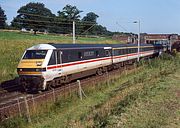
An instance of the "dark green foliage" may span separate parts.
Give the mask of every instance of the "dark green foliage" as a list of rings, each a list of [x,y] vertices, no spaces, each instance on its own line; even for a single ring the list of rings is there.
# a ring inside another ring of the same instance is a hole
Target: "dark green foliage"
[[[5,28],[6,24],[6,21],[7,19],[3,9],[2,9],[0,5],[0,29],[1,29]]]
[[[45,32],[43,31],[46,31],[52,33],[68,34],[72,34],[73,21],[75,21],[76,27],[76,34],[79,35],[104,35],[111,36],[114,34],[113,33],[107,30],[106,27],[100,26],[102,25],[97,25],[97,19],[99,16],[93,12],[90,12],[85,15],[81,20],[80,17],[80,13],[84,11],[79,10],[76,6],[69,5],[69,4],[65,6],[62,10],[57,11],[57,16],[54,14],[47,8],[45,6],[43,3],[35,3],[31,2],[23,6],[16,12],[19,14],[15,17],[11,23],[11,27],[13,28],[20,29],[24,28],[28,30],[34,29],[33,30],[35,35],[37,31]]]
[[[127,107],[134,103],[137,98],[138,98],[138,94],[140,94],[138,92],[134,92],[134,93],[129,95],[122,100],[122,101],[118,103],[116,109],[114,110],[112,110],[112,114],[118,115],[116,114],[120,115],[120,114],[125,112],[126,107]]]
[[[10,119],[6,121],[1,122],[0,124],[0,128],[24,128],[24,127],[27,123],[27,122],[25,118],[12,118],[14,119]]]
[[[74,6],[67,4],[69,5],[66,5],[63,9],[63,11],[62,11],[67,19],[72,20],[79,20],[80,16],[79,14],[84,11],[79,10],[76,6]]]
[[[23,6],[17,11],[18,15],[16,16],[12,22],[12,26],[14,27],[21,28],[29,29],[33,29],[35,34],[36,34],[36,31],[43,31],[48,29],[50,27],[47,27],[52,25],[52,23],[50,22],[54,21],[54,19],[55,15],[47,8],[45,6],[43,3],[31,3],[31,2]]]
[[[82,21],[88,22],[97,23],[97,19],[99,16],[93,12],[90,12],[86,14],[87,15],[83,17]]]
[[[57,11],[58,15],[55,19],[55,27],[53,30],[52,28],[50,32],[57,33],[67,34],[71,34],[73,30],[72,31],[73,21],[77,22],[76,23],[76,29],[77,27],[78,26],[80,26],[80,22],[79,24],[80,18],[79,20],[80,16],[80,13],[83,11],[79,10],[76,6],[69,5],[69,4],[65,6],[62,10],[63,11],[58,11],[58,13]],[[79,31],[77,28],[76,31],[76,33],[79,33]]]

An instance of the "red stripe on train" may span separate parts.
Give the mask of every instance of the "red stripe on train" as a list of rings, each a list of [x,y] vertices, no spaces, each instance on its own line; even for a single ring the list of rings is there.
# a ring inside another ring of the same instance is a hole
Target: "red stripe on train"
[[[112,59],[111,57],[105,57],[107,58],[102,58],[93,60],[89,60],[85,61],[87,60],[79,62],[74,62],[67,64],[63,64],[49,67],[46,68],[48,69],[52,69],[57,68],[70,66],[75,65],[81,64],[94,62],[99,61]],[[132,54],[123,55],[119,56],[113,57],[113,59],[127,57],[130,56],[138,55],[138,53],[134,53]],[[149,52],[140,52],[140,54],[151,53]]]
[[[70,66],[75,65],[87,63],[99,61],[111,59],[111,57],[105,57],[107,58],[102,58],[93,60],[89,60],[85,61],[87,60],[79,62],[74,62],[72,63],[59,65],[55,66],[47,67],[47,69],[52,69],[57,68]]]

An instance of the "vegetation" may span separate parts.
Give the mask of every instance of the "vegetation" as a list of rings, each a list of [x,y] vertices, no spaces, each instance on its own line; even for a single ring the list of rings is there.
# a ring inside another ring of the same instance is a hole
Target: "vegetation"
[[[72,33],[72,25],[74,20],[76,23],[76,34],[97,35],[105,35],[112,36],[113,32],[108,31],[107,28],[97,24],[97,19],[99,16],[93,12],[88,13],[81,19],[80,20],[81,16],[80,13],[84,11],[79,10],[76,6],[69,5],[69,4],[65,6],[62,10],[57,11],[57,16],[51,12],[51,10],[45,7],[46,6],[42,3],[37,3],[31,2],[21,7],[20,8],[17,12],[18,14],[13,20],[11,24],[12,27],[16,29],[24,29],[29,30],[33,29],[35,35],[37,31],[46,31],[50,33],[70,34]]]
[[[94,127],[147,127],[178,127],[179,125],[178,118],[179,120],[179,110],[178,106],[180,105],[179,97],[180,59],[179,57],[173,57],[169,55],[166,55],[148,62],[148,64],[141,63],[139,68],[133,71],[124,73],[120,76],[116,76],[116,78],[112,78],[109,82],[95,86],[86,88],[85,92],[88,97],[80,101],[76,95],[73,95],[65,100],[61,100],[57,101],[54,105],[44,108],[46,112],[32,117],[32,124],[26,124],[24,118],[18,118],[14,121],[6,122],[2,123],[1,127],[27,127],[31,128],[34,127],[38,128],[51,127]]]
[[[19,61],[25,50],[26,49],[29,47],[30,47],[35,44],[46,43],[72,43],[72,37],[67,36],[53,35],[47,35],[39,34],[35,36],[31,34],[27,33],[15,32],[8,32],[0,31],[0,46],[1,44],[0,51],[0,61],[1,59],[0,68],[0,83],[6,80],[13,79],[16,75],[17,77],[16,69]],[[88,38],[80,37],[75,41],[78,43],[119,43],[108,38]]]
[[[0,5],[0,29],[4,29],[6,26],[6,22],[7,18],[5,14],[3,9],[2,9]]]
[[[145,72],[145,77],[142,77],[143,81],[137,84],[137,90],[131,93],[126,96],[122,100],[117,102],[111,109],[110,107],[110,113],[103,114],[105,116],[100,116],[102,120],[96,121],[96,125],[100,126],[104,125],[106,127],[117,127],[128,128],[141,127],[139,128],[170,127],[174,128],[180,126],[179,120],[180,114],[179,108],[180,102],[179,97],[180,69],[179,71],[180,63],[180,57],[175,58],[175,64],[170,56],[166,56],[164,59],[166,63],[158,62],[154,62],[149,64],[148,68],[153,69],[154,73],[150,74],[148,70],[146,74]],[[173,67],[174,63],[177,67]],[[152,78],[149,77],[153,74]],[[166,60],[170,60],[169,62]]]
[[[20,28],[31,29],[35,30],[34,31],[34,33],[35,35],[37,31],[43,29],[47,29],[47,22],[52,22],[52,19],[47,19],[50,17],[55,17],[54,13],[53,15],[52,13],[49,9],[45,8],[44,4],[40,3],[30,3],[26,5],[21,7],[17,12],[18,13],[19,13],[14,19],[12,23],[12,26]],[[38,16],[36,15],[40,15],[40,17]]]

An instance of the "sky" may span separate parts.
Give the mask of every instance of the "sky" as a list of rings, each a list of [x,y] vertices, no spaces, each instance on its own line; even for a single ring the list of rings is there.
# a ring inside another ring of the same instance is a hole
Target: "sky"
[[[180,34],[180,0],[0,0],[0,5],[4,10],[7,17],[7,21],[9,24],[16,15],[17,15],[17,11],[21,6],[25,5],[30,2],[40,2],[45,4],[45,7],[49,8],[54,14],[57,14],[57,11],[62,10],[62,8],[68,4],[75,5],[78,9],[83,11],[81,14],[81,18],[89,12],[93,12],[99,15],[98,24],[105,26],[108,30],[112,31],[129,32],[138,33],[139,25],[132,22],[136,21],[140,21],[140,29],[142,33],[175,33]]]

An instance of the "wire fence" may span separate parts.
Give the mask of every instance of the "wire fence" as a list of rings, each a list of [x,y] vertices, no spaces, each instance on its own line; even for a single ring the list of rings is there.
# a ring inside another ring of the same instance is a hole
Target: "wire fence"
[[[48,106],[49,106],[53,104],[57,101],[61,100],[66,99],[70,96],[77,95],[79,95],[80,99],[82,99],[82,94],[79,93],[83,93],[85,92],[82,90],[95,87],[97,87],[99,84],[100,86],[106,84],[109,86],[113,81],[114,80],[118,78],[120,74],[124,73],[124,75],[127,75],[127,70],[130,70],[135,69],[136,71],[136,65],[127,65],[129,66],[124,66],[124,67],[114,71],[108,73],[108,72],[102,76],[93,76],[89,78],[89,77],[80,81],[81,80],[77,80],[77,82],[74,82],[66,85],[59,88],[53,89],[49,91],[46,91],[46,92],[34,95],[29,95],[22,97],[20,97],[3,106],[0,106],[0,122],[4,120],[9,119],[15,117],[20,117],[22,116],[27,117],[28,121],[31,122],[31,115],[37,114],[41,112],[38,111],[44,110],[41,108],[45,107],[45,109],[48,109],[47,105]],[[85,94],[83,94],[85,96],[86,98]]]
[[[5,105],[0,108],[0,121],[1,121],[15,117],[22,116],[28,117],[27,118],[30,123],[31,121],[31,120],[30,116],[36,113],[41,109],[38,109],[44,106],[47,106],[48,104],[52,104],[61,99],[65,99],[70,96],[74,94],[79,94],[79,81],[71,84],[65,85],[67,86],[62,86],[61,88],[53,89],[49,91],[45,92],[41,94],[25,96],[24,97],[20,97]],[[98,83],[97,81],[103,81],[108,76],[101,76],[97,78],[89,79],[85,81],[81,81],[80,83],[83,88],[85,88],[91,86],[91,87],[96,85]]]

